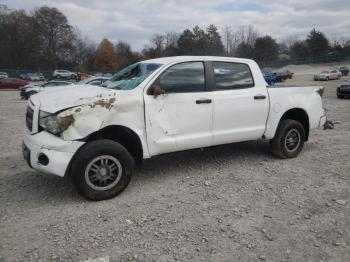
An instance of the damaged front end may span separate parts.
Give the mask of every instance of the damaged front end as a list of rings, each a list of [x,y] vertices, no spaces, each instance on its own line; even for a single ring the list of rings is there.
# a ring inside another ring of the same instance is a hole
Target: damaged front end
[[[87,103],[57,112],[53,114],[44,111],[40,111],[39,116],[39,128],[57,136],[61,136],[65,140],[77,139],[85,136],[101,127],[106,117],[113,107],[116,100],[116,98],[102,98],[102,95],[96,95],[98,99],[93,102]]]

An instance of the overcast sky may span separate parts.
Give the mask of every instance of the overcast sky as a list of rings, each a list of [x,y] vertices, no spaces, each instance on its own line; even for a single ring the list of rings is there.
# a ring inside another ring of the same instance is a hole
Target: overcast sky
[[[56,7],[68,17],[70,24],[77,26],[84,35],[97,42],[106,37],[114,42],[121,40],[129,42],[135,50],[139,50],[147,43],[153,34],[171,31],[181,32],[184,28],[192,28],[195,24],[204,27],[212,23],[221,29],[226,25],[237,27],[241,25],[252,25],[259,30],[260,34],[269,34],[281,41],[289,35],[295,35],[303,38],[314,27],[326,33],[329,38],[338,38],[342,36],[350,39],[350,0],[240,0],[45,0],[0,0],[0,3],[4,4],[11,8],[31,11],[35,8],[44,5]]]

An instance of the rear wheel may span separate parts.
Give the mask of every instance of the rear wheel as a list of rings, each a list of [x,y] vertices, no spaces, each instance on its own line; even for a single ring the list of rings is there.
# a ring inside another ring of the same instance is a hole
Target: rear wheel
[[[107,199],[114,197],[123,191],[129,183],[134,167],[134,161],[130,154],[123,146],[116,142],[111,140],[97,140],[88,143],[81,149],[77,153],[72,163],[70,171],[70,175],[73,179],[74,184],[80,194],[88,199],[97,201]]]
[[[272,154],[280,158],[293,158],[298,156],[302,149],[305,141],[305,131],[303,126],[300,122],[293,120],[289,119],[285,119],[280,122],[278,127],[274,138],[270,141],[271,151]]]
[[[62,77],[60,75],[56,75],[56,78],[59,79]]]

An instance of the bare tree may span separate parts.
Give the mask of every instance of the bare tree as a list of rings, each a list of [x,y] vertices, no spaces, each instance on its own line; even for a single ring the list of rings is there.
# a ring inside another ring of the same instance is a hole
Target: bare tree
[[[70,26],[66,17],[66,16],[57,9],[44,6],[34,11],[33,17],[37,34],[40,38],[41,48],[43,51],[43,57],[47,57],[47,62],[50,67],[56,69],[58,65],[58,61],[60,56],[66,54],[67,50],[72,48],[71,44],[74,37],[72,26]]]
[[[231,56],[238,55],[238,50],[242,54],[246,55],[251,52],[248,50],[252,50],[256,40],[259,36],[259,34],[257,30],[251,25],[247,26],[239,26],[234,32],[233,27],[226,25],[225,26],[223,30],[224,34],[224,38],[226,46],[226,51],[227,55]],[[244,50],[244,52],[241,51]]]
[[[231,26],[225,25],[222,31],[223,31],[223,39],[225,44],[226,54],[227,56],[231,55],[233,50],[230,48],[232,48],[233,36],[233,31]]]
[[[155,53],[155,56],[158,57],[162,56],[162,54],[165,48],[166,40],[166,36],[161,34],[155,34],[152,38],[150,42],[151,42],[153,48]]]

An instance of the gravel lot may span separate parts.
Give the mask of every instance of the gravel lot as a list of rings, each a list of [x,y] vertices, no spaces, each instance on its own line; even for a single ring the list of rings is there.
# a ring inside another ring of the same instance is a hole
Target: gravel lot
[[[89,202],[78,195],[68,180],[41,174],[30,169],[22,158],[21,147],[26,102],[20,100],[18,91],[0,91],[0,203],[1,207],[0,222],[0,261],[84,261],[90,258],[109,257],[110,261],[295,261],[350,261],[350,100],[336,99],[335,88],[341,81],[313,82],[310,74],[297,74],[294,79],[286,81],[287,85],[326,85],[324,103],[330,120],[339,121],[334,130],[317,130],[311,133],[310,140],[299,157],[291,160],[278,160],[268,154],[268,142],[256,141],[183,152],[159,157],[146,161],[141,169],[137,171],[128,188],[116,198],[100,202]]]

